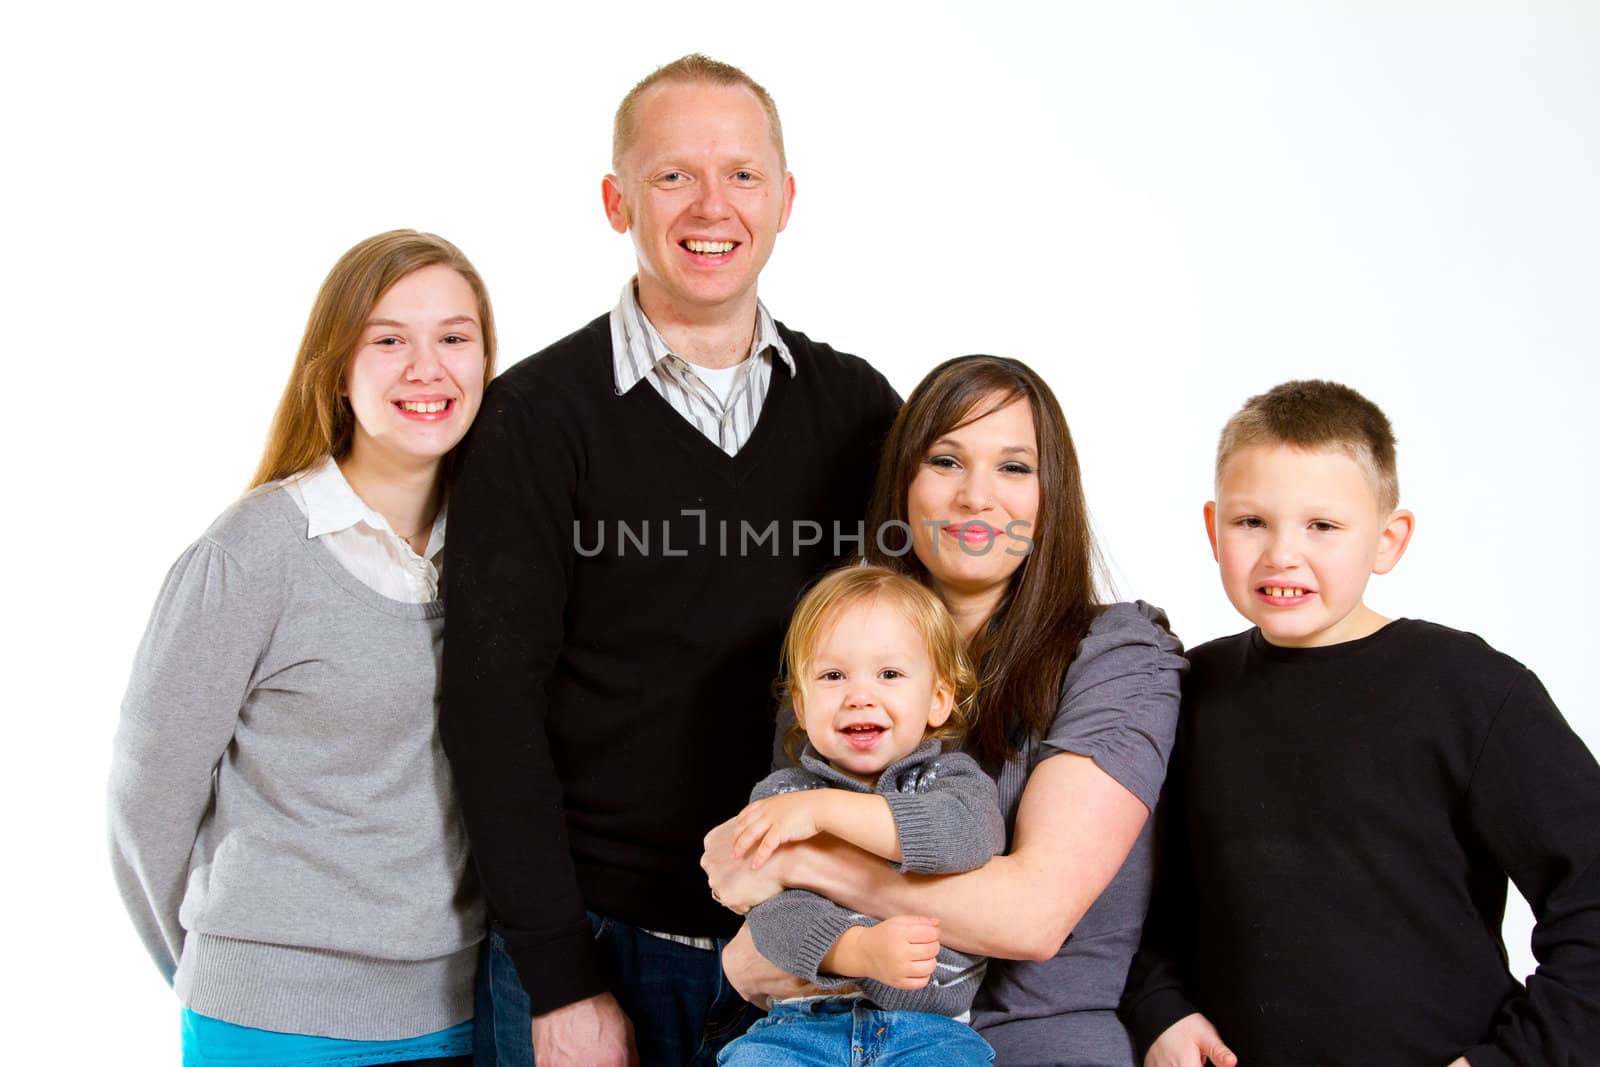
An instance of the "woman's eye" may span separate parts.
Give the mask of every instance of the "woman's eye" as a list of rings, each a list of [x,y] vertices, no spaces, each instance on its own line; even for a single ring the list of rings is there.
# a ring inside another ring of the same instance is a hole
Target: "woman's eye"
[[[384,346],[395,346],[401,343],[400,339],[395,337],[384,337],[375,340],[373,343]]]
[[[454,345],[466,343],[468,339],[458,334],[451,334],[442,338],[443,342]]]
[[[959,467],[958,461],[953,457],[946,455],[936,455],[927,458],[924,462],[929,466],[944,469],[955,469]]]
[[[1011,462],[1003,465],[1001,469],[1004,473],[1019,475],[1029,475],[1034,473],[1033,468],[1026,464],[1018,462]]]

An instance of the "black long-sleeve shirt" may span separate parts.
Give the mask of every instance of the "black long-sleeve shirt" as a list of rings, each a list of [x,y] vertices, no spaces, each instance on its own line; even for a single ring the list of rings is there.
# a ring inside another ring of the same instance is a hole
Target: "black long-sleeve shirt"
[[[772,730],[770,703],[779,642],[799,591],[839,556],[860,553],[859,528],[879,449],[899,402],[889,384],[867,364],[778,326],[795,362],[795,374],[776,370],[752,436],[734,457],[724,454],[645,383],[616,395],[608,318],[603,317],[510,369],[490,386],[451,487],[441,724],[485,897],[537,1015],[601,991],[586,908],[649,929],[694,935],[730,934],[738,920],[713,902],[698,864],[704,832],[739,811],[751,786],[766,773]]]
[[[1363,640],[1308,650],[1274,648],[1255,630],[1195,648],[1161,817],[1157,890],[1121,1007],[1141,1056],[1168,1026],[1193,1010],[1208,1015],[1243,1067],[1277,1064],[1444,1065],[1464,1053],[1474,1067],[1600,1064],[1600,768],[1531,672],[1474,636],[1423,622],[1400,619]],[[1537,970],[1525,987],[1510,975],[1500,934],[1508,876],[1533,906]]]

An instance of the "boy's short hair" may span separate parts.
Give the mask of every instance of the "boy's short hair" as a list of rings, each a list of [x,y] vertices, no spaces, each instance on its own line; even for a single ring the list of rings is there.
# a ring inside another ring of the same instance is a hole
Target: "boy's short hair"
[[[915,579],[880,566],[862,563],[838,568],[818,581],[799,601],[782,644],[777,693],[786,704],[793,702],[795,687],[804,679],[823,632],[835,623],[843,609],[882,598],[897,607],[923,637],[935,677],[951,685],[953,709],[944,724],[934,729],[931,735],[953,746],[966,736],[978,680],[965,652],[964,642],[953,619],[938,596]],[[797,761],[805,739],[805,730],[797,714],[783,740],[784,752]]]
[[[1217,450],[1215,472],[1219,480],[1226,462],[1240,450],[1259,445],[1283,445],[1304,450],[1331,449],[1343,452],[1363,468],[1373,484],[1380,510],[1386,514],[1397,508],[1399,497],[1395,440],[1389,420],[1378,406],[1348,386],[1324,380],[1296,380],[1283,383],[1250,399],[1223,427]]]
[[[762,105],[768,118],[770,135],[786,170],[786,158],[781,124],[775,102],[765,88],[738,67],[711,58],[701,53],[691,53],[660,67],[637,83],[624,98],[615,113],[613,136],[613,170],[620,170],[620,161],[637,136],[638,102],[645,92],[656,85],[667,83],[702,83],[720,86],[742,86],[750,90]]]

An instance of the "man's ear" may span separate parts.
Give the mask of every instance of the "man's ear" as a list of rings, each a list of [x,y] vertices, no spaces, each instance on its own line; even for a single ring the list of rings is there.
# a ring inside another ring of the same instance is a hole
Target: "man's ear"
[[[625,233],[629,230],[630,221],[620,185],[620,180],[615,174],[607,174],[602,181],[602,197],[607,218],[612,228],[619,233]]]
[[[1373,567],[1373,574],[1386,574],[1397,564],[1405,552],[1415,528],[1415,515],[1408,510],[1400,509],[1391,514],[1379,536],[1378,552]]]
[[[1204,506],[1204,521],[1214,560],[1220,562],[1218,550],[1216,524],[1216,501],[1208,501]]]
[[[777,231],[782,232],[786,227],[789,220],[795,195],[795,182],[792,173],[786,172],[783,183],[784,189],[783,194],[784,200]]]

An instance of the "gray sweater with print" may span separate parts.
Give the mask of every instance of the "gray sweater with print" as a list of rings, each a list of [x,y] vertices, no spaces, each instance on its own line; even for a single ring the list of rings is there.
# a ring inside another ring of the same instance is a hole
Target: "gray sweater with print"
[[[180,558],[167,577],[136,658],[114,747],[110,786],[112,868],[123,899],[149,952],[187,1006],[204,1015],[257,1028],[362,1040],[405,1039],[470,1019],[476,949],[484,924],[448,769],[435,728],[442,603],[407,604],[380,596],[346,571],[319,541],[306,538],[306,519],[287,494],[270,487],[237,502]]]
[[[940,742],[932,739],[884,770],[871,791],[886,797],[899,835],[902,860],[895,869],[928,874],[957,873],[978,868],[1004,847],[1005,833],[995,784],[970,757],[958,752],[943,752]],[[819,974],[823,958],[849,926],[874,926],[878,920],[842,907],[810,891],[788,890],[753,909],[747,917],[758,951],[777,966],[822,988],[858,983],[866,995],[881,1008],[959,1016],[968,1010],[984,976],[985,960],[941,947],[934,974],[924,989],[904,990],[871,979]],[[807,789],[839,788],[868,793],[862,783],[832,767],[807,744],[799,766],[775,771],[754,788],[751,800]]]

